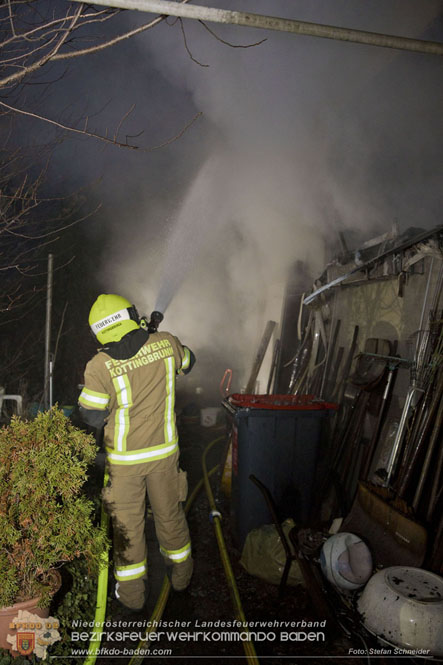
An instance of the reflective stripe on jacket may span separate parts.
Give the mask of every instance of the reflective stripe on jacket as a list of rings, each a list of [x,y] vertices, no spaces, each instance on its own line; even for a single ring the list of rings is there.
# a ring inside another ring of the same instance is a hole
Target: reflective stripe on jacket
[[[147,341],[132,358],[121,360],[114,359],[105,352],[99,352],[88,362],[85,372],[85,385],[79,399],[79,404],[86,409],[103,410],[107,409],[110,413],[105,426],[104,440],[109,462],[114,465],[125,466],[160,460],[174,453],[178,447],[178,439],[175,418],[175,375],[189,368],[191,356],[190,350],[182,345],[176,337],[167,332],[158,332],[150,335]]]

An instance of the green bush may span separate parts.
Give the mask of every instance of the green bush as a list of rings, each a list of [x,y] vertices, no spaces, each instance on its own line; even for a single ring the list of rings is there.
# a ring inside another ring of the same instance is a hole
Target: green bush
[[[14,417],[9,425],[0,429],[0,578],[2,582],[0,590],[0,607],[39,596],[41,605],[48,604],[51,591],[45,583],[50,577],[51,570],[77,558],[85,558],[90,575],[97,575],[102,554],[109,546],[105,531],[94,523],[92,502],[86,497],[82,489],[87,477],[87,467],[94,461],[97,449],[93,437],[74,427],[59,409],[55,408],[37,415],[36,420],[26,421]]]

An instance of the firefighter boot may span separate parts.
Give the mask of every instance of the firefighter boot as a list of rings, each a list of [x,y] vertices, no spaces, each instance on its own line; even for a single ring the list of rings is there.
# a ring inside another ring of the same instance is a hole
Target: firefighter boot
[[[171,583],[173,588],[177,591],[181,591],[185,590],[188,586],[190,582],[192,576],[193,570],[193,560],[190,555],[184,562],[174,563],[172,567],[171,578]]]
[[[116,582],[114,594],[116,599],[124,610],[129,613],[136,613],[141,611],[145,607],[147,596],[147,579],[136,579],[131,581]]]

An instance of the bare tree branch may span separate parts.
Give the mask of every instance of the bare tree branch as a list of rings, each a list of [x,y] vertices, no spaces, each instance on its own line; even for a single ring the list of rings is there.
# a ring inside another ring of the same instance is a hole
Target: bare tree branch
[[[165,147],[170,144],[181,138],[184,134],[194,123],[197,119],[203,115],[203,112],[198,112],[191,120],[188,124],[183,127],[183,128],[178,134],[164,142],[158,145],[147,148],[143,148],[142,150],[151,152]]]
[[[123,41],[131,38],[151,28],[165,20],[166,16],[161,16],[145,24],[100,44],[95,46],[71,52],[64,52],[53,57],[53,61],[64,60],[83,56],[93,54],[116,45],[117,44]],[[189,0],[181,0],[184,2],[189,2]]]
[[[38,61],[27,67],[25,71],[15,73],[6,77],[1,81],[3,87],[18,80],[24,76],[29,74],[39,69],[50,60],[54,58],[69,36],[74,29],[82,12],[83,6],[82,3],[73,16],[68,17],[73,19],[67,29],[61,29],[61,36],[53,49],[45,56]],[[51,39],[51,41],[58,35],[58,34]]]
[[[66,44],[68,36],[76,29],[92,23],[97,23],[106,21],[120,13],[121,10],[108,9],[93,13],[86,13],[85,4],[81,4],[74,14],[67,13],[59,18],[49,20],[23,33],[19,34],[11,30],[12,36],[0,43],[0,48],[10,45],[18,41],[37,39],[43,42],[35,51],[26,51],[21,55],[15,55],[14,59],[23,61],[21,70],[0,78],[0,87],[5,87],[38,70],[49,61],[53,62],[80,57],[104,50],[144,32],[165,20],[166,16],[160,16],[144,24],[103,42],[87,48],[59,53],[60,48]],[[39,50],[46,48],[53,39],[58,39],[56,46],[46,55],[32,64],[25,64],[29,57]],[[62,27],[66,21],[72,21],[67,29]],[[12,21],[12,13],[9,7],[8,19]],[[190,0],[181,0],[182,5]],[[7,63],[6,59],[1,62]]]
[[[8,105],[4,102],[0,101],[0,105],[10,111],[40,120],[46,122],[66,131],[76,133],[100,140],[113,145],[123,148],[145,152],[149,152],[157,150],[170,144],[179,139],[202,114],[202,112],[198,112],[184,127],[180,132],[166,141],[158,145],[149,147],[143,147],[120,142],[116,140],[87,130],[87,117],[85,120],[85,127],[81,129],[68,126],[44,116]]]
[[[41,40],[43,37],[38,37],[38,33],[44,31],[45,39],[53,30],[56,34],[60,28],[56,27],[64,23],[71,15],[64,15],[59,18],[49,21],[45,21],[34,28],[30,29],[25,33],[17,34],[12,27],[11,32],[12,36],[0,43],[0,48],[4,48],[13,42],[18,40],[33,41]],[[106,9],[99,12],[93,12],[90,14],[82,14],[82,27],[92,22],[96,23],[108,20],[118,13],[119,13],[119,10],[110,10]],[[100,16],[104,14],[107,16]]]
[[[185,47],[188,54],[191,60],[197,64],[202,67],[209,67],[209,65],[200,63],[197,59],[194,58],[188,46],[188,45],[184,28],[183,21],[179,16],[179,21],[184,42]]]
[[[209,27],[204,21],[200,20],[198,22],[214,37],[219,41],[224,44],[232,48],[241,48],[245,49],[257,46],[267,41],[267,37],[255,43],[244,45],[236,45],[229,42],[221,38],[211,29]]]
[[[60,79],[62,65],[48,76],[38,74],[49,70],[48,65],[100,52],[147,31],[165,20],[166,16],[160,15],[147,22],[117,34],[96,30],[102,34],[91,36],[91,25],[103,26],[122,14],[120,9],[97,9],[85,3],[77,4],[55,0],[0,0],[0,91],[0,115],[4,140],[0,142],[0,271],[3,289],[0,293],[0,312],[10,312],[18,308],[24,311],[35,302],[36,295],[44,291],[41,281],[43,261],[49,248],[59,247],[59,242],[65,232],[98,212],[99,206],[88,212],[83,209],[83,198],[73,196],[67,206],[61,198],[51,198],[42,194],[48,172],[49,152],[69,133],[92,138],[117,147],[144,152],[150,152],[164,148],[180,138],[202,116],[200,111],[174,135],[152,146],[134,145],[143,131],[124,132],[135,107],[131,106],[115,125],[115,131],[95,131],[91,115],[84,110],[80,119],[71,120],[62,108],[57,118],[49,118],[38,112],[37,103],[46,96],[47,86]],[[23,148],[8,148],[14,141],[14,118],[20,116],[47,123],[58,129],[51,147],[38,146],[34,155]],[[24,98],[25,86],[40,85],[39,93],[32,108]],[[192,59],[183,24],[180,20],[186,50]],[[3,318],[0,325],[5,325],[12,317]],[[85,39],[93,39],[95,43],[85,43]],[[184,4],[190,0],[179,0]]]
[[[134,103],[131,107],[124,115],[121,119],[117,128],[114,135],[114,141],[117,141],[117,137],[119,133],[121,127],[124,122],[129,116],[135,108],[135,104]]]
[[[41,15],[39,11],[41,6],[36,0],[29,2],[14,2],[8,0],[7,11],[3,19],[9,21],[9,34],[0,45],[9,50],[0,61],[0,88],[8,89],[9,99],[0,100],[0,107],[7,113],[22,115],[47,123],[65,132],[74,133],[98,140],[117,147],[148,152],[160,149],[178,140],[202,113],[198,113],[183,128],[179,133],[157,145],[144,147],[134,144],[134,140],[144,132],[126,133],[125,140],[119,140],[119,136],[126,120],[133,111],[133,106],[121,118],[114,132],[97,132],[89,129],[90,117],[85,114],[83,127],[48,117],[33,110],[24,108],[18,101],[19,89],[16,90],[15,99],[11,99],[11,85],[37,83],[31,76],[47,64],[88,55],[113,46],[124,40],[129,39],[157,25],[168,17],[163,15],[123,33],[87,48],[71,50],[80,33],[80,28],[96,23],[100,24],[121,14],[122,10],[108,8],[100,10],[94,10],[84,3],[77,5],[74,12],[72,4],[61,10],[61,15],[51,14]],[[189,48],[182,20],[179,20],[185,46],[190,58],[202,67],[209,66],[195,60]],[[181,0],[181,4],[186,4],[190,0]]]
[[[38,235],[27,235],[15,232],[11,230],[7,231],[10,234],[14,236],[19,237],[26,239],[30,239],[34,240],[38,239],[42,239],[54,234],[59,233],[89,218],[95,214],[101,209],[102,205],[98,204],[95,209],[89,212],[83,216],[79,218],[77,218],[72,222],[47,233]]]

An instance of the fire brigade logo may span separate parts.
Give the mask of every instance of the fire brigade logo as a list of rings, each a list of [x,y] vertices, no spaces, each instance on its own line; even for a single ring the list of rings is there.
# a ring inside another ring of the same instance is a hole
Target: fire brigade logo
[[[55,642],[61,639],[61,635],[58,631],[59,625],[59,621],[53,617],[44,618],[26,611],[19,610],[17,616],[13,619],[9,625],[11,633],[7,635],[6,640],[10,646],[10,650],[15,657],[18,653],[24,655],[34,654],[38,658],[45,660],[47,655],[47,648]]]
[[[25,655],[29,655],[34,651],[35,645],[35,632],[18,632],[16,638],[17,636],[17,650],[20,654]]]

